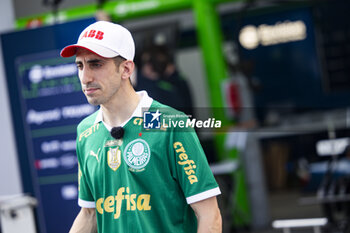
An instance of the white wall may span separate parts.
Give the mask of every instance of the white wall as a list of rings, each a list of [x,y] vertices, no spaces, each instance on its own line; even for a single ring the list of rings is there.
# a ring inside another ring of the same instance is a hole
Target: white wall
[[[1,125],[0,144],[0,150],[1,148],[0,157],[0,196],[4,195],[8,195],[17,194],[22,192],[19,170],[18,162],[11,117],[7,87],[1,45],[0,48],[0,107],[1,111],[0,118]],[[0,33],[8,31],[14,28],[14,12],[13,5],[11,0],[0,0]]]

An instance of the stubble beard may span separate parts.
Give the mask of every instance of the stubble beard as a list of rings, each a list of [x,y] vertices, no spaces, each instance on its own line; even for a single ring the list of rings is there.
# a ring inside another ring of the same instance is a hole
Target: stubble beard
[[[116,94],[118,92],[119,88],[116,88],[110,95],[106,96],[88,96],[86,95],[87,100],[89,103],[90,104],[96,106],[107,104]]]
[[[92,106],[96,106],[100,105],[100,101],[99,101],[96,99],[88,97],[86,97],[89,104],[94,105]]]

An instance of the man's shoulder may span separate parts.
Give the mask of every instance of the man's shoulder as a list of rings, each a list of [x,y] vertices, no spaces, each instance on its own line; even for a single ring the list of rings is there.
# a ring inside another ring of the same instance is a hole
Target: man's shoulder
[[[94,125],[95,123],[96,118],[98,114],[99,110],[97,110],[97,111],[84,118],[78,125],[77,130],[78,132],[82,132]]]

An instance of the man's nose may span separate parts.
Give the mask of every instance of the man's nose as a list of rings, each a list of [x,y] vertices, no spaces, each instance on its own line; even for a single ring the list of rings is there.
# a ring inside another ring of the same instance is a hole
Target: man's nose
[[[81,70],[80,73],[80,77],[82,84],[87,84],[93,81],[93,76],[91,72],[89,72],[89,70],[85,68]]]

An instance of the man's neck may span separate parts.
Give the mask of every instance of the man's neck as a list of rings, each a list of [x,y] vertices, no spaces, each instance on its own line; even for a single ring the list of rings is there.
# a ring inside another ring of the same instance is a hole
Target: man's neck
[[[101,105],[101,109],[103,114],[103,121],[107,124],[112,127],[119,126],[130,118],[138,105],[140,101],[141,97],[134,91],[132,87],[130,87],[131,89],[124,91],[126,90],[120,90],[117,98],[114,98],[114,101],[112,101],[105,105]]]

